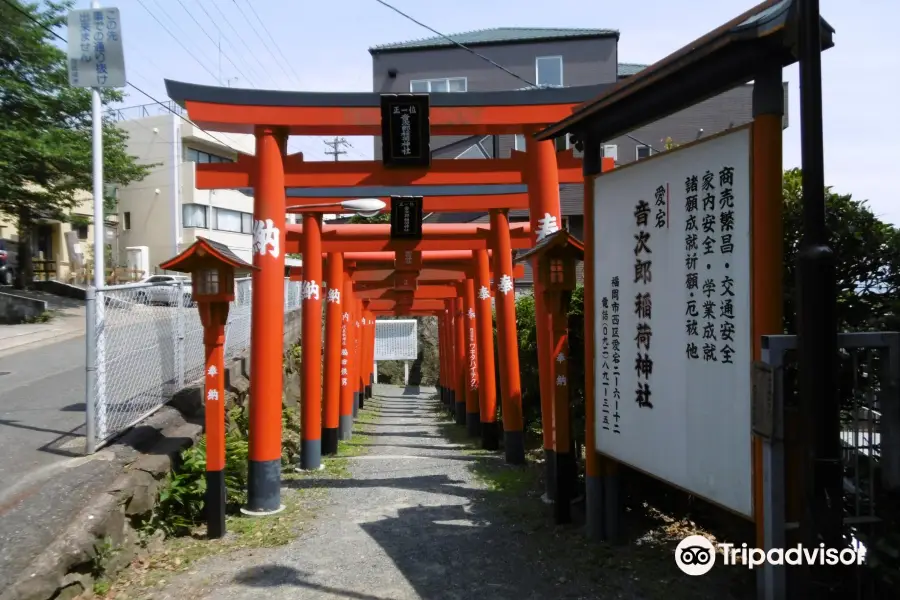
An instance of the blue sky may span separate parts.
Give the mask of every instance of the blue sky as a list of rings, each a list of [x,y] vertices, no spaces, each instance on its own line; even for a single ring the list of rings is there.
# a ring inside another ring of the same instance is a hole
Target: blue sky
[[[117,0],[103,4],[121,8],[128,79],[161,101],[166,99],[163,78],[215,85],[232,78],[231,85],[275,89],[304,89],[312,91],[371,91],[371,59],[366,49],[378,44],[432,36],[432,33],[372,0],[333,0],[329,2],[274,0]],[[900,55],[894,42],[900,7],[898,0],[867,0],[855,3],[844,0],[821,0],[822,15],[836,28],[836,46],[823,55],[826,182],[841,192],[852,192],[857,199],[868,199],[873,210],[885,220],[900,226],[900,199],[891,190],[900,166],[895,164],[900,133],[895,105],[900,94]],[[391,0],[392,5],[445,34],[499,26],[612,28],[620,30],[619,54],[620,62],[653,63],[753,6],[754,0],[721,0],[614,2],[588,2],[581,0],[457,0],[446,2],[418,0]],[[796,65],[784,71],[789,83],[791,127],[785,132],[784,167],[800,166],[798,71]],[[292,138],[291,150],[302,150],[312,159],[323,159],[326,147],[319,138]],[[371,141],[349,138],[354,145],[347,158],[371,158]],[[130,88],[126,106],[144,104],[151,101]],[[89,0],[79,0],[77,8],[89,7]]]

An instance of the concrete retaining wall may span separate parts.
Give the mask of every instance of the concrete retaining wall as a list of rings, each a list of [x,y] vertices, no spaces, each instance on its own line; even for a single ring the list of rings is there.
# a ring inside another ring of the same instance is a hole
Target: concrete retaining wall
[[[17,324],[27,322],[38,317],[47,311],[47,304],[44,300],[39,300],[6,292],[0,292],[0,323],[9,324]]]
[[[35,281],[33,285],[36,289],[59,296],[71,298],[79,300],[86,300],[86,288],[52,280],[47,281]]]

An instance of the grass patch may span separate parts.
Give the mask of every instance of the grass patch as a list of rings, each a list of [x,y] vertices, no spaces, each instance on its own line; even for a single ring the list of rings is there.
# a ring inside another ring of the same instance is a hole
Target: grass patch
[[[93,591],[100,598],[128,598],[133,599],[154,598],[157,589],[166,584],[168,580],[180,573],[190,571],[197,562],[208,557],[242,551],[281,546],[293,541],[313,518],[317,507],[322,498],[321,490],[296,490],[282,489],[282,500],[286,510],[272,517],[250,517],[242,515],[228,516],[226,520],[227,535],[220,540],[210,540],[205,537],[205,526],[197,527],[187,536],[174,537],[163,540],[154,536],[146,541],[146,547],[131,564],[110,582],[98,581]]]
[[[94,588],[95,596],[102,598],[152,599],[156,597],[156,591],[179,573],[190,572],[198,561],[213,556],[283,546],[295,540],[315,517],[327,497],[327,489],[315,486],[299,489],[282,486],[282,502],[286,509],[279,514],[268,517],[228,516],[226,520],[227,535],[219,540],[205,539],[205,526],[193,528],[189,535],[164,539],[147,539],[145,551],[111,582],[99,580]],[[323,458],[324,470],[315,472],[297,472],[286,466],[282,477],[283,481],[307,479],[349,478],[352,474],[350,470],[350,458],[366,453],[368,433],[379,418],[370,412],[361,412],[354,425],[353,440],[339,442],[339,455]]]
[[[29,324],[36,324],[47,323],[54,319],[57,315],[57,311],[53,310],[47,310],[42,313],[33,317],[27,318],[24,321],[24,323]]]

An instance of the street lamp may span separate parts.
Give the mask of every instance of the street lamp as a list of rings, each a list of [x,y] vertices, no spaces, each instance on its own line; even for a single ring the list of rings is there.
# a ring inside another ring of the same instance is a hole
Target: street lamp
[[[370,218],[375,216],[386,207],[386,203],[376,198],[365,198],[363,199],[354,199],[328,203],[316,204],[310,204],[292,207],[291,212],[303,212],[305,209],[316,208],[340,207],[350,212],[353,212],[363,217]]]

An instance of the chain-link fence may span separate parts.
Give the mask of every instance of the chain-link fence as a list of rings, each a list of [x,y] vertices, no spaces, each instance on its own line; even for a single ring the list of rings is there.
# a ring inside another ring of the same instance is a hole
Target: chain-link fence
[[[92,452],[166,404],[177,391],[202,377],[205,362],[202,325],[192,297],[190,282],[186,279],[177,283],[155,284],[128,284],[88,290],[86,312],[88,346],[86,360],[87,377],[86,406],[87,453]],[[235,279],[235,299],[230,305],[226,330],[225,354],[228,359],[242,355],[250,346],[251,278]],[[285,279],[284,312],[300,310],[300,283]]]

